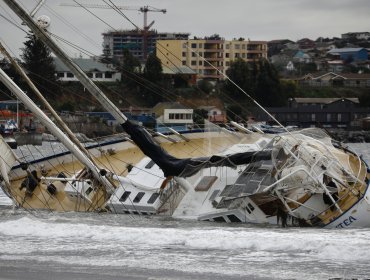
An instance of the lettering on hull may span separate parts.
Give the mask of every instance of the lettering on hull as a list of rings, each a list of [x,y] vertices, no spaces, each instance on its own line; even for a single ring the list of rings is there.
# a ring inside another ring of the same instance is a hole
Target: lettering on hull
[[[346,228],[350,226],[353,222],[357,220],[357,219],[352,216],[348,216],[350,217],[346,219],[335,227],[338,228]]]

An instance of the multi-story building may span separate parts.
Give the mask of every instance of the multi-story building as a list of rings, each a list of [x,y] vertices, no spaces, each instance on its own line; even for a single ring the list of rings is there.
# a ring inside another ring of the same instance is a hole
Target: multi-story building
[[[223,75],[229,67],[231,61],[239,58],[249,62],[263,58],[267,58],[267,42],[263,41],[251,41],[237,40],[227,41],[222,38],[216,37],[208,37],[210,38],[183,40],[158,40],[156,45],[157,53],[157,57],[161,60],[163,67],[181,67],[186,66],[192,69],[198,73],[198,78],[203,79],[221,80],[225,78]]]
[[[135,30],[122,30],[120,31],[111,31],[102,34],[103,36],[103,51],[107,56],[114,57],[118,59],[122,59],[124,49],[129,50],[131,54],[142,62],[145,61],[145,55],[152,53],[156,45],[156,40],[175,40],[179,39],[184,40],[188,39],[189,33],[160,33],[154,30],[146,32],[146,36],[143,31]]]

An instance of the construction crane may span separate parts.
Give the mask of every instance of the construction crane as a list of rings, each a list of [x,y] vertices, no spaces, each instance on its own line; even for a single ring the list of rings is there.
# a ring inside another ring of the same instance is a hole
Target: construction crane
[[[143,34],[143,56],[145,61],[147,57],[148,39],[148,32],[149,30],[153,25],[155,21],[152,21],[148,26],[147,19],[147,13],[150,12],[160,12],[164,14],[168,11],[165,9],[160,9],[150,6],[137,7],[125,6],[118,6],[114,5],[114,7],[110,6],[111,5],[93,4],[82,4],[75,1],[76,3],[77,4],[67,3],[63,3],[59,5],[62,6],[78,7],[87,8],[110,9],[129,10],[133,10],[138,11],[143,13],[144,20],[143,24],[144,24],[142,29],[141,30]],[[135,27],[136,29],[140,30],[140,28],[132,22],[130,21]]]

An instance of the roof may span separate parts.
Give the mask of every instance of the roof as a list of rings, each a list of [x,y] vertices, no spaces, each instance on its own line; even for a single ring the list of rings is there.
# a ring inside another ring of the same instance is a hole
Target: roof
[[[178,102],[159,102],[161,103],[158,103],[153,107],[152,112],[153,112],[158,116],[163,115],[165,109],[188,109],[188,108]]]
[[[183,66],[173,67],[163,66],[163,74],[185,74],[194,75],[198,73],[189,67]]]
[[[335,53],[343,53],[354,52],[358,52],[362,50],[367,50],[364,48],[342,48],[338,49],[332,49],[327,52],[332,54]]]
[[[320,79],[326,76],[332,76],[331,80],[332,79],[342,79],[365,80],[369,80],[370,78],[370,74],[368,73],[364,73],[360,74],[356,73],[342,73],[338,74],[333,72],[321,73],[317,72],[319,73],[311,73],[307,74],[300,79],[304,80],[311,79],[315,80],[316,79]]]
[[[359,103],[359,99],[357,98],[294,98],[295,102],[298,103],[303,103],[322,104],[328,104],[341,100],[346,100],[350,101],[354,103]]]
[[[72,58],[72,61],[78,65],[84,72],[88,72],[95,71],[104,72],[115,71],[115,70],[108,67],[104,64],[93,59],[89,58]],[[56,72],[70,72],[69,68],[64,65],[59,58],[55,57],[54,56],[54,61]]]

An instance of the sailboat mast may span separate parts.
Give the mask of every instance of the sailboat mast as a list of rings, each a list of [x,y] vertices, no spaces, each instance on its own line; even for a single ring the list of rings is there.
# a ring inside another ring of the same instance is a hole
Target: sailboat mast
[[[26,105],[35,115],[49,130],[53,132],[56,137],[81,161],[92,173],[95,178],[105,186],[109,188],[113,188],[113,185],[109,181],[109,180],[101,175],[101,171],[89,158],[85,156],[69,138],[56,126],[36,104],[22,91],[4,71],[0,68],[0,81]]]
[[[45,31],[35,23],[30,15],[19,5],[15,1],[11,0],[3,0],[13,12],[17,14],[28,26],[37,37],[41,40],[52,50],[54,54],[62,60],[62,61],[91,94],[96,98],[107,111],[111,113],[116,120],[121,124],[125,123],[127,121],[127,117],[109,100],[106,96],[88,77],[57,45],[49,36],[46,31]]]

